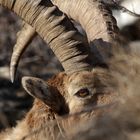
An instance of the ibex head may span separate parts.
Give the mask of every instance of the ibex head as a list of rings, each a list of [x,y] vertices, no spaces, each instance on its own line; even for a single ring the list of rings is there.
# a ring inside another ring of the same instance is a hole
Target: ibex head
[[[66,73],[61,73],[51,79],[47,82],[43,80],[38,78],[28,77],[23,77],[22,82],[23,86],[28,93],[34,97],[40,100],[48,106],[56,113],[60,115],[64,115],[67,113],[72,114],[74,113],[83,111],[91,107],[93,107],[99,105],[103,105],[111,103],[114,96],[118,96],[116,95],[115,94],[115,82],[113,81],[113,77],[106,71],[101,69],[97,69],[90,72],[86,71],[74,73],[70,75],[64,74]]]
[[[106,104],[110,103],[115,95],[115,88],[116,84],[114,80],[107,67],[94,67],[99,65],[97,64],[93,66],[93,62],[90,61],[91,52],[89,46],[92,44],[97,47],[101,45],[102,47],[106,45],[110,47],[112,41],[119,38],[117,35],[118,30],[114,19],[111,14],[101,1],[81,0],[77,0],[77,6],[74,0],[71,6],[68,0],[64,2],[65,6],[64,12],[69,16],[81,24],[86,31],[87,35],[87,38],[79,33],[70,20],[67,16],[63,13],[49,0],[13,0],[9,1],[5,0],[0,0],[0,5],[4,6],[12,10],[24,20],[26,24],[24,25],[23,30],[19,32],[17,42],[14,48],[14,51],[12,56],[10,72],[12,81],[14,80],[15,75],[18,63],[21,55],[24,51],[29,43],[36,32],[46,41],[60,61],[64,69],[64,71],[46,82],[42,79],[30,77],[23,77],[22,82],[23,86],[28,93],[34,97],[35,97],[45,105],[51,109],[55,114],[61,115],[69,113],[70,114],[82,111],[91,106]],[[56,3],[60,9],[63,2],[58,0]],[[65,11],[69,6],[69,8],[73,7],[73,13],[71,9],[65,12]],[[81,16],[77,14],[76,10],[80,10],[78,11],[81,12]],[[95,8],[93,7],[95,3]],[[101,30],[97,30],[101,28]]]
[[[18,0],[8,1],[1,0],[0,4],[14,11],[18,15],[26,22],[23,27],[22,31],[18,33],[18,38],[12,56],[10,70],[12,82],[14,79],[18,63],[21,56],[27,46],[30,42],[33,37],[37,32],[48,44],[52,49],[58,58],[62,65],[65,71],[63,74],[60,74],[51,80],[47,83],[40,79],[34,78],[29,77],[23,78],[23,86],[27,92],[36,97],[40,99],[54,110],[60,113],[61,107],[64,101],[66,105],[69,105],[68,109],[71,113],[73,107],[75,110],[79,110],[83,106],[87,106],[87,103],[97,104],[97,94],[101,95],[106,92],[110,92],[112,84],[107,80],[111,78],[106,69],[102,68],[95,68],[91,63],[89,58],[91,54],[89,45],[92,41],[97,48],[99,44],[100,45],[105,47],[106,43],[104,45],[104,42],[112,43],[112,40],[119,38],[117,35],[118,30],[115,21],[110,12],[101,1],[95,1],[91,2],[90,0],[86,1],[82,0],[82,1],[79,0],[77,5],[73,6],[75,2],[69,1],[61,2],[61,0],[52,1],[63,11],[71,18],[80,23],[86,31],[88,39],[80,34],[75,28],[72,23],[66,15],[59,11],[57,7],[52,4],[51,1],[42,0],[38,0],[34,1],[33,0],[19,1]],[[95,23],[96,20],[101,24],[101,29],[99,28],[99,24]],[[62,96],[65,100],[62,99],[58,100],[54,97],[61,98]],[[73,10],[68,10],[71,6]],[[81,16],[78,16],[79,12],[81,12]],[[97,15],[98,11],[99,13],[98,17]],[[82,20],[84,16],[85,20]],[[94,15],[93,17],[92,12]]]

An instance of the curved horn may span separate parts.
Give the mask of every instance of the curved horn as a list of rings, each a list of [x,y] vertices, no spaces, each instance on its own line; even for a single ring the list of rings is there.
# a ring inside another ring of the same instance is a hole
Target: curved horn
[[[19,16],[26,22],[33,27],[36,31],[48,44],[54,52],[55,54],[56,55],[67,73],[71,73],[84,70],[90,70],[90,64],[88,63],[89,51],[88,53],[89,50],[86,38],[85,38],[80,34],[78,32],[68,18],[60,11],[59,11],[57,7],[52,4],[49,0],[23,0],[25,1],[17,0],[9,0],[11,1],[5,0],[0,0],[0,5],[4,6],[13,11]]]
[[[105,4],[100,0],[77,0],[75,3],[75,0],[53,0],[53,3],[56,5],[65,13],[71,18],[75,20],[76,22],[80,23],[84,30],[86,31],[89,42],[93,42],[96,46],[102,45],[100,46],[104,45],[100,42],[102,38],[103,42],[114,43],[113,41],[118,40],[120,40],[118,33],[119,33],[119,30],[117,26],[116,21],[112,15],[111,11],[107,8]]]
[[[11,80],[13,83],[14,79],[18,65],[20,58],[24,51],[30,43],[35,35],[36,35],[36,32],[34,28],[28,24],[26,23],[24,23],[22,29],[22,30],[17,33],[17,40],[15,46],[14,46],[12,55],[10,65],[10,74]]]

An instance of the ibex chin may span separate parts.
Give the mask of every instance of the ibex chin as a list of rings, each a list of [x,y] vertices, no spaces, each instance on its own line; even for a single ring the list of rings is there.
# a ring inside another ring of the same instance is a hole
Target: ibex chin
[[[62,133],[63,130],[67,130],[67,134],[72,126],[76,124],[80,118],[78,117],[72,118],[68,121],[62,120],[63,116],[82,112],[89,108],[113,103],[117,94],[116,89],[117,83],[109,71],[109,67],[102,58],[102,53],[97,56],[93,56],[94,60],[91,62],[91,52],[90,47],[93,47],[94,55],[98,52],[98,47],[104,50],[110,48],[113,43],[115,44],[120,41],[119,32],[115,20],[112,16],[111,12],[107,9],[103,2],[96,0],[74,0],[53,0],[52,2],[49,0],[0,0],[0,5],[1,5],[13,11],[26,22],[25,23],[22,30],[18,34],[17,42],[14,48],[10,69],[11,79],[13,82],[20,57],[36,33],[40,35],[48,44],[58,58],[64,68],[64,72],[58,74],[46,82],[42,79],[30,77],[23,77],[22,84],[26,91],[35,98],[33,106],[24,119],[18,123],[16,127],[7,131],[7,132],[2,133],[0,138],[3,140],[45,140],[58,139]],[[81,35],[70,20],[71,19],[81,24],[88,37]],[[99,112],[93,109],[89,114],[81,115],[82,120],[85,121],[91,116],[95,116],[99,114]],[[50,123],[55,122],[57,123]]]

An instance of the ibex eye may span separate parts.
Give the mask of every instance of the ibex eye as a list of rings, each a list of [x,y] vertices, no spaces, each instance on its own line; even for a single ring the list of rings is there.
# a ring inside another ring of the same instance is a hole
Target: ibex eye
[[[85,89],[81,89],[76,93],[74,94],[78,97],[79,97],[83,98],[89,95],[90,94],[88,89],[86,87]]]

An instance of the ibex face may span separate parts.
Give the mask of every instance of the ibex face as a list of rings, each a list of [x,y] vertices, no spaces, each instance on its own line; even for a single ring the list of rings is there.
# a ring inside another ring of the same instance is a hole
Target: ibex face
[[[92,106],[108,104],[111,102],[115,95],[114,90],[115,84],[110,74],[108,74],[107,70],[101,69],[94,69],[94,70],[90,72],[86,71],[75,73],[68,75],[64,73],[61,73],[56,76],[48,81],[48,83],[40,79],[31,77],[24,77],[22,81],[23,85],[23,86],[28,93],[35,97],[39,99],[48,106],[56,113],[60,115],[66,114],[67,113],[72,114],[74,113],[83,111]],[[109,95],[112,94],[112,96]]]
[[[102,104],[106,104],[110,102],[109,99],[110,101],[109,97],[106,101],[105,97],[106,95],[111,94],[112,91],[113,93],[113,81],[112,77],[108,74],[106,70],[100,69],[94,69],[93,71],[89,72],[82,72],[76,73],[72,75],[67,77],[67,81],[65,83],[65,87],[69,96],[69,97],[67,100],[67,101],[69,105],[70,113],[73,113],[83,111],[89,107],[99,105],[101,105],[100,100],[101,102],[100,98],[102,98]]]

